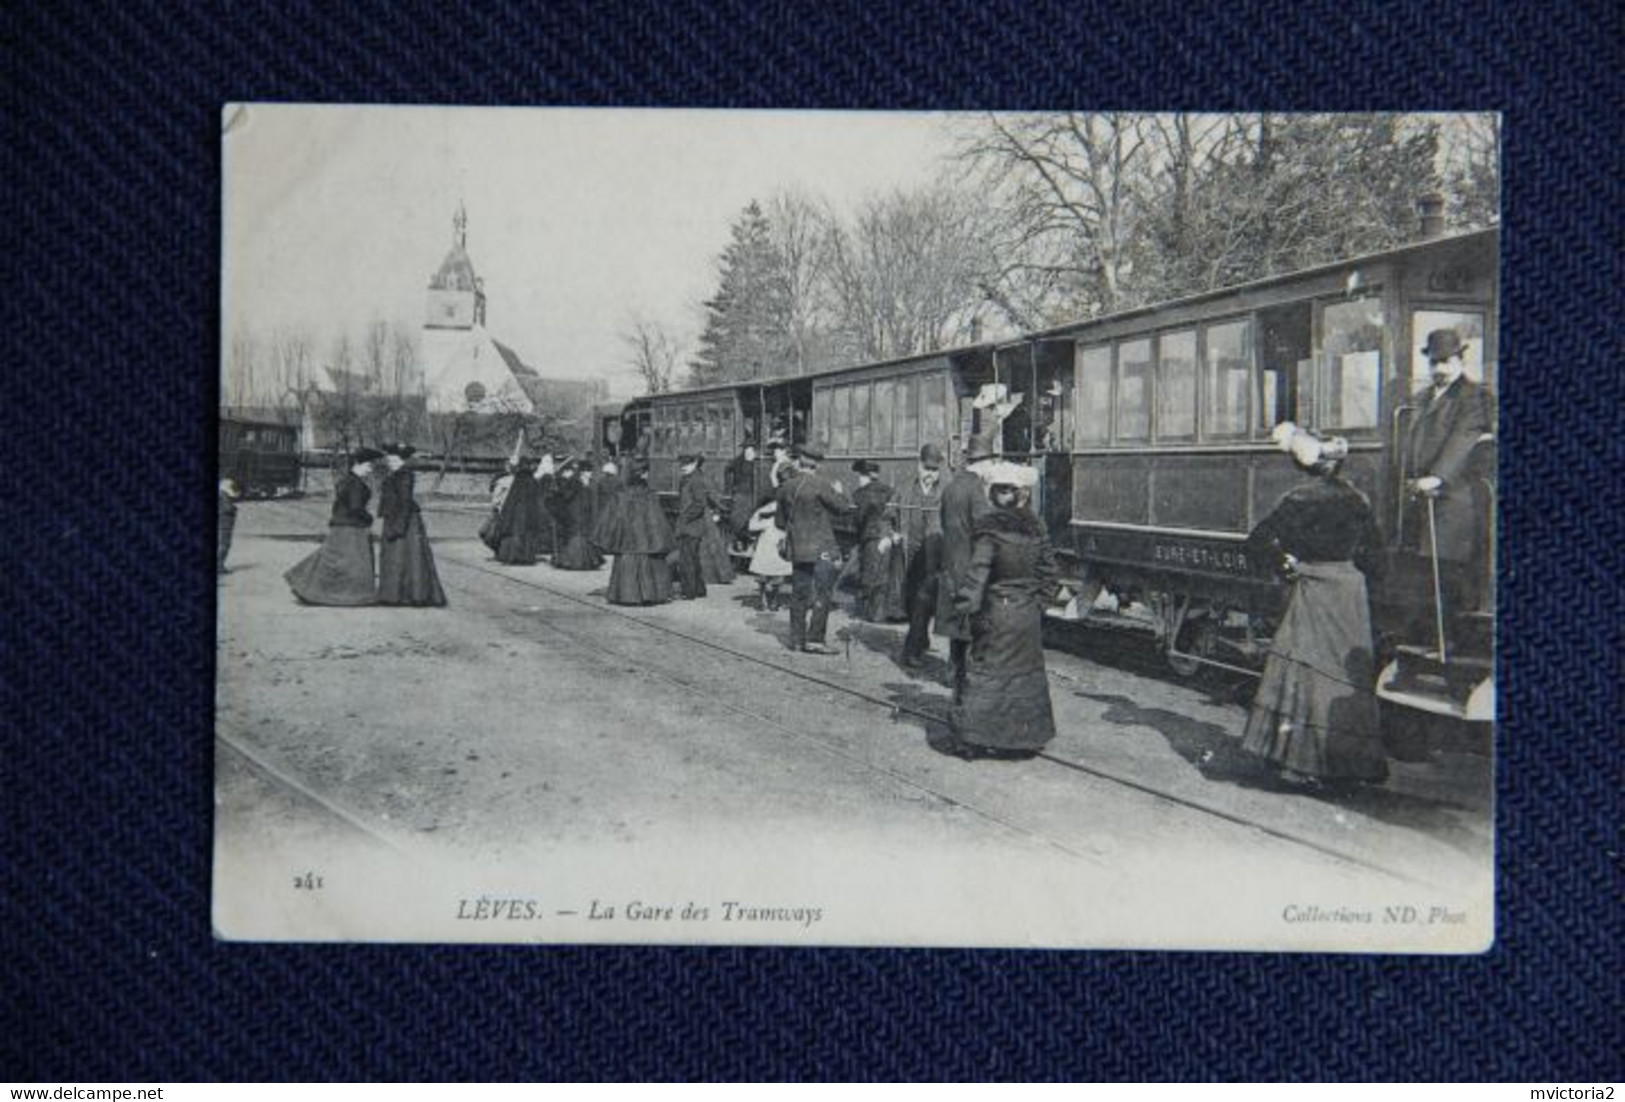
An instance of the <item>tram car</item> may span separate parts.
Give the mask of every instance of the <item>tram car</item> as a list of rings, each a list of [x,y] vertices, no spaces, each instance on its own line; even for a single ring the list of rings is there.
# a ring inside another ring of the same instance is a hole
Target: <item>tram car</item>
[[[1343,474],[1369,497],[1386,538],[1385,569],[1370,589],[1382,670],[1378,694],[1399,706],[1475,722],[1493,719],[1494,440],[1483,441],[1472,465],[1482,516],[1480,605],[1444,623],[1437,607],[1434,570],[1406,499],[1405,443],[1430,379],[1422,341],[1434,329],[1455,329],[1468,344],[1467,375],[1494,388],[1497,359],[1498,229],[1431,239],[1242,285],[987,344],[779,379],[723,385],[640,398],[600,421],[601,436],[615,432],[620,454],[635,450],[650,459],[652,488],[674,502],[680,453],[704,454],[703,477],[720,497],[722,469],[745,439],[822,440],[828,465],[842,471],[858,458],[875,460],[894,488],[912,476],[921,445],[934,442],[956,464],[963,441],[975,432],[992,436],[1007,458],[1033,465],[1040,475],[1034,506],[1045,521],[1076,597],[1052,616],[1090,626],[1149,635],[1177,673],[1189,676],[1209,667],[1256,673],[1286,596],[1285,586],[1245,552],[1248,531],[1302,478],[1271,438],[1275,426],[1287,420],[1350,441]],[[750,492],[760,498],[769,482],[764,459]]]
[[[222,415],[219,424],[219,477],[234,479],[245,498],[268,498],[296,490],[300,485],[301,465],[298,428],[277,422]]]

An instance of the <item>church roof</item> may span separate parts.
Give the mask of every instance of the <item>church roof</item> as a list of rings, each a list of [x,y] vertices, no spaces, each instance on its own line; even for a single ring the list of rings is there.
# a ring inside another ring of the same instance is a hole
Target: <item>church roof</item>
[[[535,369],[524,363],[517,352],[494,338],[491,338],[491,343],[496,349],[511,373],[517,378],[534,377],[538,375]]]
[[[443,290],[472,291],[478,289],[479,285],[472,263],[461,243],[454,245],[431,280],[430,289]]]
[[[430,282],[430,290],[479,291],[480,284],[466,250],[467,215],[465,208],[460,203],[453,220],[454,231],[452,247]]]

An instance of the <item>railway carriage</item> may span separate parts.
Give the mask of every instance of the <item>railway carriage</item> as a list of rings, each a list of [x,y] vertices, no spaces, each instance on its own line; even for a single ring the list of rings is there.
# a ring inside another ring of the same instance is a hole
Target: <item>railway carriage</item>
[[[601,418],[601,428],[651,458],[651,485],[670,502],[676,497],[678,454],[702,453],[707,484],[720,496],[722,471],[744,438],[822,439],[828,464],[840,471],[859,458],[875,460],[893,487],[911,477],[921,444],[937,443],[953,463],[971,433],[992,434],[1004,455],[1035,466],[1040,476],[1035,506],[1045,520],[1077,597],[1054,615],[1085,624],[1147,633],[1182,675],[1213,666],[1252,673],[1261,662],[1287,589],[1245,551],[1246,534],[1301,477],[1272,441],[1273,427],[1286,420],[1350,440],[1344,474],[1370,497],[1388,543],[1383,580],[1371,588],[1384,671],[1378,693],[1404,706],[1475,721],[1493,716],[1494,441],[1485,441],[1474,465],[1482,509],[1484,605],[1445,626],[1435,621],[1431,565],[1405,526],[1405,440],[1430,377],[1420,346],[1431,329],[1454,328],[1469,342],[1468,376],[1496,385],[1499,231],[1492,229],[1432,239],[1276,277],[1002,341],[791,377],[723,385],[641,398]],[[755,496],[767,486],[766,460],[757,464]]]
[[[994,359],[1000,381],[1040,400],[1024,403],[1033,417],[1004,420],[1005,454],[1025,454],[1042,472],[1044,513],[1083,594],[1070,616],[1121,626],[1130,619],[1152,632],[1176,670],[1188,674],[1208,665],[1253,668],[1262,654],[1286,589],[1245,554],[1245,535],[1301,477],[1271,441],[1272,428],[1287,419],[1351,442],[1344,474],[1370,497],[1387,541],[1385,571],[1372,588],[1373,615],[1385,668],[1378,692],[1397,703],[1473,721],[1493,718],[1493,598],[1437,631],[1432,564],[1406,535],[1404,443],[1431,374],[1419,347],[1430,330],[1454,327],[1470,344],[1467,375],[1494,388],[1497,359],[1498,230],[1430,240],[1225,290],[1038,333],[999,349]],[[1493,595],[1494,441],[1485,440],[1473,465],[1481,514],[1483,592]]]
[[[297,489],[300,483],[301,463],[298,428],[278,422],[222,415],[219,422],[219,449],[218,458],[220,478],[233,478],[246,498],[268,498]]]

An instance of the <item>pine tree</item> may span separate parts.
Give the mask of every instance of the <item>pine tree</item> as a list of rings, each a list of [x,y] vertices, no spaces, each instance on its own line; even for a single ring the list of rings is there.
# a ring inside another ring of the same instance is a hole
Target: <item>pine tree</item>
[[[717,293],[704,303],[706,321],[698,354],[690,365],[690,383],[698,386],[788,373],[792,359],[792,341],[789,322],[789,286],[783,259],[773,242],[770,225],[758,202],[752,201],[731,228],[731,240],[720,259],[720,279]]]

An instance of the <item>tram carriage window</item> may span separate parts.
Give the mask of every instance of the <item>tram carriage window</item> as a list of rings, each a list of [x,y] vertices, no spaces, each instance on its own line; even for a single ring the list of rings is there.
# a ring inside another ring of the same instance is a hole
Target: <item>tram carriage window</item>
[[[1116,440],[1143,440],[1149,437],[1149,422],[1153,368],[1150,339],[1140,339],[1121,343],[1118,347],[1118,377],[1116,420]]]
[[[870,416],[870,404],[871,388],[868,383],[852,386],[851,409],[851,449],[855,452],[869,451],[871,445]]]
[[[872,436],[871,443],[874,450],[883,452],[891,451],[894,447],[895,386],[892,380],[885,380],[874,383],[871,414]]]
[[[908,377],[897,381],[895,389],[896,397],[896,414],[895,437],[896,445],[899,450],[915,451],[919,446],[919,410],[920,378]]]
[[[1431,366],[1422,350],[1429,332],[1439,329],[1454,329],[1467,346],[1463,359],[1465,375],[1474,382],[1484,382],[1484,332],[1485,320],[1484,313],[1435,310],[1417,310],[1412,314],[1410,363],[1411,371],[1409,383],[1412,397],[1420,397],[1431,388]]]
[[[1258,312],[1260,368],[1258,378],[1259,396],[1255,426],[1259,436],[1268,436],[1277,424],[1287,421],[1311,422],[1314,414],[1314,375],[1311,357],[1311,308],[1309,303],[1292,303]]]
[[[717,454],[730,454],[734,449],[735,434],[734,425],[734,409],[725,406],[719,408],[719,438],[717,446]]]
[[[947,421],[946,387],[948,382],[940,376],[925,376],[920,379],[920,419],[919,444],[934,443],[941,447],[946,447],[952,433]]]
[[[830,426],[829,447],[835,452],[845,452],[850,446],[851,410],[851,387],[841,386],[832,389],[830,393]]]
[[[705,411],[704,438],[703,454],[713,455],[717,452],[720,439],[720,418],[719,411],[713,406],[706,406]]]
[[[1249,322],[1244,319],[1210,326],[1206,329],[1205,392],[1203,431],[1208,439],[1245,436],[1247,430],[1247,405],[1252,366],[1252,342]]]
[[[812,424],[812,434],[814,438],[826,440],[830,438],[829,412],[833,399],[834,389],[825,389],[818,392],[814,402]]]
[[[1077,444],[1106,443],[1110,435],[1112,350],[1109,344],[1080,350],[1078,357],[1075,416]]]
[[[1358,430],[1376,428],[1379,419],[1378,396],[1381,374],[1381,346],[1383,331],[1383,312],[1380,298],[1368,297],[1357,301],[1327,303],[1322,309],[1322,346],[1326,371],[1322,392],[1324,406],[1319,422],[1329,429]]]
[[[1194,330],[1162,334],[1158,339],[1159,367],[1156,387],[1157,403],[1157,422],[1156,433],[1159,439],[1194,439],[1196,429],[1196,335]]]

